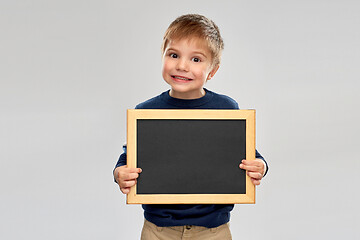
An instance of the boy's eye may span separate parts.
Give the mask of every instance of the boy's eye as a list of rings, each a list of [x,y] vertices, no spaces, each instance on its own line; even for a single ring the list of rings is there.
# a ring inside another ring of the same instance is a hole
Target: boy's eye
[[[172,58],[177,58],[179,56],[177,54],[173,53],[171,53],[170,56]]]
[[[196,62],[200,62],[200,59],[195,57],[191,59],[193,60],[192,61]]]

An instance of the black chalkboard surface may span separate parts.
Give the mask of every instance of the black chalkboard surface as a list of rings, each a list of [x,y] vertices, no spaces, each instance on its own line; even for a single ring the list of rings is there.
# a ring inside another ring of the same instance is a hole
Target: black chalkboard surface
[[[245,181],[245,171],[239,168],[240,161],[246,158],[246,120],[194,120],[162,119],[139,119],[137,122],[137,145],[142,147],[137,149],[137,161],[138,167],[143,168],[143,173],[138,177],[137,190],[137,194],[230,194],[235,193],[242,194],[246,194]]]
[[[255,110],[128,110],[128,167],[141,167],[143,171],[139,177],[137,183],[131,190],[127,197],[127,203],[161,204],[172,203],[255,203],[255,190],[245,171],[238,167],[242,159],[255,159]]]

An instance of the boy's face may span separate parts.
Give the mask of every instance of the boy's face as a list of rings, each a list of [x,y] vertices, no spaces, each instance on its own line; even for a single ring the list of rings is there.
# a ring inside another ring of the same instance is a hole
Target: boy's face
[[[212,67],[212,58],[211,53],[205,41],[197,38],[191,38],[189,39],[174,40],[170,41],[165,49],[162,60],[162,75],[164,79],[171,87],[170,96],[182,99],[194,99],[199,98],[205,95],[203,87],[207,80],[208,80],[216,73],[218,66]]]

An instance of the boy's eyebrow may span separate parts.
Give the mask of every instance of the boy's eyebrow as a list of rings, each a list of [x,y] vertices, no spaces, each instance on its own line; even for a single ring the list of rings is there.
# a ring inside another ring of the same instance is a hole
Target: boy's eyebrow
[[[167,47],[166,52],[169,51],[179,51],[177,49],[173,48],[168,48]]]
[[[195,54],[199,54],[206,58],[207,58],[206,54],[202,53],[204,52],[197,51],[192,52]]]
[[[199,54],[206,58],[207,58],[206,54],[202,53],[204,52],[199,51],[195,51],[191,53],[195,54]],[[168,48],[166,51],[166,52],[171,51],[176,51],[174,52],[180,51],[174,48]]]

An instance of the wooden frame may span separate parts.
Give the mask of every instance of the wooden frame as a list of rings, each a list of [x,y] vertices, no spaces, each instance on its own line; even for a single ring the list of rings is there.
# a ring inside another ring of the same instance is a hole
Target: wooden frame
[[[137,168],[137,120],[144,119],[172,119],[183,120],[187,119],[208,120],[246,120],[246,160],[255,160],[255,110],[177,110],[133,109],[127,109],[127,164],[129,168]],[[249,203],[255,203],[255,187],[248,176],[246,175],[246,194],[138,194],[136,185],[131,188],[129,193],[127,196],[127,204],[226,204]]]

